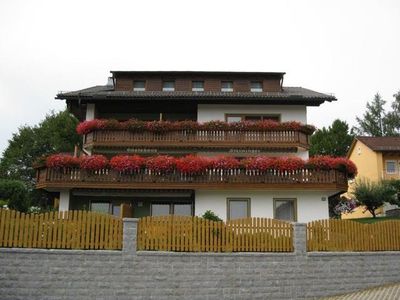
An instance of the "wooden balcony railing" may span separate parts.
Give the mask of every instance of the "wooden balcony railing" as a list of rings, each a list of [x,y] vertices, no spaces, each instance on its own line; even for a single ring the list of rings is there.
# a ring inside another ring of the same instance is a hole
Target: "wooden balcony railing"
[[[84,135],[84,148],[100,146],[101,147],[131,147],[135,146],[150,147],[191,147],[214,148],[224,148],[228,147],[232,148],[251,147],[260,149],[277,148],[299,148],[309,149],[309,143],[308,139],[309,135],[299,130],[254,131],[239,131],[231,130],[227,131],[211,130],[188,131],[184,130],[161,133],[147,132],[135,132],[119,130],[98,130]]]
[[[77,168],[65,168],[61,169],[43,168],[37,169],[37,188],[113,188],[136,189],[150,188],[165,189],[219,189],[223,188],[242,189],[284,189],[288,188],[293,189],[313,189],[338,190],[342,191],[347,190],[347,178],[346,174],[335,170],[312,170],[304,169],[293,171],[277,171],[273,170],[265,172],[250,171],[242,169],[222,170],[217,170],[211,169],[197,175],[190,175],[181,173],[177,171],[167,174],[161,174],[145,169],[136,172],[124,173],[109,169],[104,169],[97,171],[88,171]]]

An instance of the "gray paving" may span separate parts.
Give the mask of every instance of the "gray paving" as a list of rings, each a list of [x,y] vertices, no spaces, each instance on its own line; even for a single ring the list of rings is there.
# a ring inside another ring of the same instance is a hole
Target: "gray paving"
[[[341,295],[339,296],[322,298],[321,300],[391,300],[395,300],[400,299],[400,282],[399,284],[389,285],[382,286],[365,290],[358,292]]]

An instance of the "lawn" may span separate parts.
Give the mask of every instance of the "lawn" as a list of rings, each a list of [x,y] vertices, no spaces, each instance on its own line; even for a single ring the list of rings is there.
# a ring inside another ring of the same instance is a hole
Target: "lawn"
[[[352,219],[352,221],[356,221],[362,223],[367,223],[369,224],[381,221],[392,220],[400,220],[400,217],[380,217],[374,218],[370,217],[372,218],[366,218]]]

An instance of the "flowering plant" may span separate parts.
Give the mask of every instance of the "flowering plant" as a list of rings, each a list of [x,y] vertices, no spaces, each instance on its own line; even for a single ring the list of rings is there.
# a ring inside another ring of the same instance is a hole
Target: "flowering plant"
[[[209,166],[209,160],[205,157],[198,156],[192,155],[187,155],[187,156],[176,159],[176,166],[177,170],[183,173],[192,174],[190,175],[198,174],[206,170]]]
[[[80,157],[80,168],[87,170],[99,170],[107,167],[108,164],[108,160],[105,156],[101,155],[92,155],[90,156],[84,156]]]
[[[246,169],[251,170],[265,171],[269,169],[272,169],[274,161],[274,158],[266,156],[258,156],[254,157],[250,157],[243,159],[241,163]]]
[[[58,168],[71,167],[75,167],[79,166],[79,158],[71,156],[72,155],[62,154],[53,154],[55,155],[50,155],[46,160],[46,166],[50,168]]]
[[[140,169],[140,168],[144,166],[145,159],[143,157],[136,155],[120,155],[113,157],[110,161],[110,167],[115,170],[122,172],[127,171],[136,171]]]
[[[79,125],[78,123],[77,130],[76,128],[77,133],[81,135],[86,134],[95,130],[104,129],[106,128],[105,123],[106,125],[105,120],[95,119],[94,120],[90,120],[82,122]]]
[[[210,166],[215,169],[228,170],[238,168],[240,165],[239,160],[233,157],[227,156],[217,156],[219,157],[211,158],[210,161]]]
[[[229,123],[223,121],[215,120],[216,121],[211,121],[205,122],[200,125],[200,128],[203,130],[229,130],[230,128],[230,127]]]
[[[161,156],[156,156],[148,158],[145,163],[147,168],[152,171],[164,173],[172,172],[175,168],[176,164],[176,160],[174,157],[165,155],[159,155]]]
[[[304,160],[298,157],[279,157],[274,159],[273,165],[273,169],[275,169],[281,171],[291,171],[298,170],[304,168],[305,164]]]
[[[256,122],[246,121],[242,121],[230,123],[218,120],[201,123],[192,120],[178,121],[141,121],[143,120],[132,119],[122,122],[113,119],[107,120],[96,119],[94,120],[84,121],[77,126],[77,130],[78,134],[86,134],[95,130],[127,130],[135,132],[146,131],[161,133],[169,131],[180,130],[187,130],[191,131],[202,130],[216,130],[223,131],[227,130],[246,131],[260,131],[283,130],[298,130],[308,134],[315,132],[315,127],[311,125],[305,125],[298,122],[279,122],[271,120],[255,121]]]

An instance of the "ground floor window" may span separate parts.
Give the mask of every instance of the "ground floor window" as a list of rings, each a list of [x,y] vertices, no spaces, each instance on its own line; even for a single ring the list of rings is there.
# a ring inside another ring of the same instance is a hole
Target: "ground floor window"
[[[151,204],[151,215],[154,216],[160,216],[174,214],[172,215],[191,216],[193,215],[193,205],[190,203],[177,203],[173,202],[167,203],[156,203],[156,202]]]
[[[248,198],[228,198],[227,201],[227,218],[228,220],[232,220],[242,218],[246,218],[250,217],[250,199]]]
[[[91,202],[91,211],[103,213],[110,213],[110,202]]]
[[[297,200],[295,199],[288,199],[276,198],[272,201],[274,201],[274,218],[277,219],[291,221],[297,221]]]

